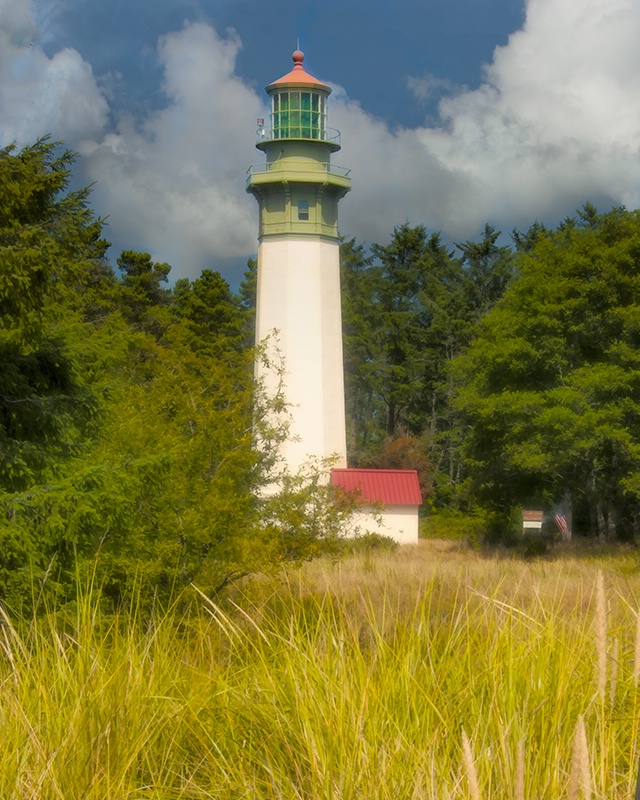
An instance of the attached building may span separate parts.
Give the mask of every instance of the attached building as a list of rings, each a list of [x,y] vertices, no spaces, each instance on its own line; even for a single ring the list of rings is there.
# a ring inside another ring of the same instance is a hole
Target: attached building
[[[353,494],[362,504],[362,508],[353,515],[353,527],[354,533],[372,532],[391,537],[400,544],[414,544],[418,542],[419,520],[419,510],[422,500],[417,472],[413,470],[353,469],[333,469],[331,475],[331,482],[349,494]]]

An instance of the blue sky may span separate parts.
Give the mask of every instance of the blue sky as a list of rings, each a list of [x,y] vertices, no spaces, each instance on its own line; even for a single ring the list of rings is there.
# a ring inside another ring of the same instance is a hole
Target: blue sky
[[[341,232],[365,242],[386,242],[394,226],[407,221],[441,231],[449,242],[478,237],[486,221],[507,232],[539,220],[552,224],[589,200],[603,209],[622,204],[634,209],[640,202],[640,0],[326,0],[322,3],[297,0],[51,0],[0,0],[0,144],[25,144],[48,132],[81,153],[76,180],[95,183],[92,201],[98,215],[107,217],[113,259],[124,248],[143,250],[173,265],[172,277],[195,277],[204,266],[218,269],[235,285],[246,259],[257,251],[255,201],[244,192],[245,169],[262,158],[254,148],[255,118],[266,114],[264,86],[289,70],[298,36],[308,70],[333,86],[329,124],[342,130],[343,149],[333,160],[352,169],[353,191],[341,204]]]
[[[406,84],[407,76],[433,75],[452,84],[479,85],[483,63],[490,61],[496,44],[506,44],[509,34],[523,23],[523,0],[407,0],[397,3],[387,0],[333,0],[329,2],[280,0],[257,2],[250,0],[211,0],[204,2],[169,0],[151,4],[146,0],[112,0],[108,3],[76,0],[60,16],[59,34],[46,48],[51,55],[61,43],[76,48],[99,75],[118,69],[127,76],[128,99],[147,104],[158,100],[153,93],[161,79],[161,68],[154,56],[156,42],[164,33],[181,29],[186,20],[208,22],[221,33],[234,29],[243,43],[236,60],[237,74],[259,88],[289,65],[289,56],[298,41],[317,72],[340,83],[372,113],[395,124],[414,125],[424,121],[424,103],[416,103]]]

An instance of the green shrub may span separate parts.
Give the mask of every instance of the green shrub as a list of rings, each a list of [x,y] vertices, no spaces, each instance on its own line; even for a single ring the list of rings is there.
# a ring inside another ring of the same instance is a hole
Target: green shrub
[[[398,543],[391,537],[381,534],[373,532],[369,532],[344,540],[344,552],[348,554],[354,554],[375,551],[391,552],[398,547]]]
[[[475,544],[483,540],[487,532],[487,517],[481,512],[466,513],[447,510],[432,511],[420,521],[420,538],[456,540],[463,539]]]

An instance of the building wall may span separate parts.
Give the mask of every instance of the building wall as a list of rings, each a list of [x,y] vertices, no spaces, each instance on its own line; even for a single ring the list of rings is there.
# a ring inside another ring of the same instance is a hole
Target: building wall
[[[284,446],[282,454],[293,472],[310,456],[325,457],[337,455],[336,467],[346,467],[346,446],[339,259],[339,248],[337,240],[313,236],[269,236],[261,241],[258,253],[258,301],[256,325],[258,343],[268,338],[267,353],[277,363],[279,349],[284,361],[284,391],[293,418],[288,442]],[[278,376],[275,370],[266,370],[258,363],[256,375],[264,380],[268,392],[273,393],[277,390]]]
[[[391,537],[400,544],[418,544],[419,519],[417,506],[400,505],[387,507],[381,512],[370,509],[364,509],[353,514],[351,524],[351,530],[354,535],[369,532],[376,533]]]

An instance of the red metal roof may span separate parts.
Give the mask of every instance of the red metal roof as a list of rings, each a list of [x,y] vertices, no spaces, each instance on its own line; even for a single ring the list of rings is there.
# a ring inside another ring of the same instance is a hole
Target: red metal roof
[[[359,492],[362,499],[369,503],[380,503],[384,505],[422,505],[422,499],[416,470],[352,469],[333,469],[331,475],[331,481],[334,486],[338,486],[348,492]]]
[[[304,55],[300,50],[295,50],[292,56],[294,63],[294,68],[289,73],[273,82],[266,87],[268,92],[273,87],[284,85],[299,85],[312,87],[318,89],[323,89],[328,95],[331,91],[330,87],[325,84],[308,73],[303,67]]]

